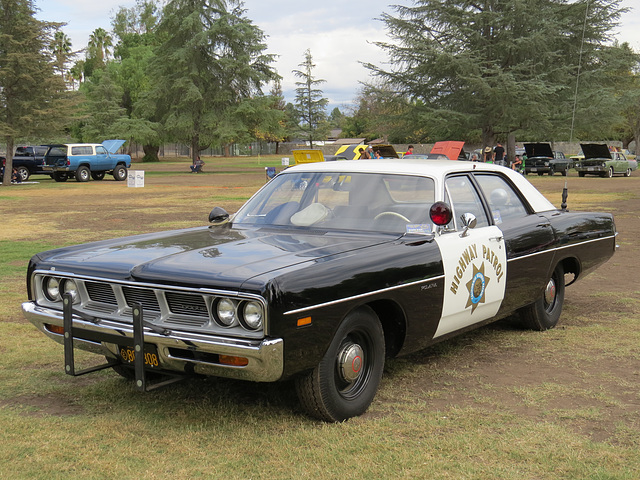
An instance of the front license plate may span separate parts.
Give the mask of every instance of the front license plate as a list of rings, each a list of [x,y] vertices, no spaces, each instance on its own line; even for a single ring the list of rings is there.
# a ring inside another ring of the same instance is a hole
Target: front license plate
[[[531,168],[531,172],[537,172],[537,168]]]
[[[157,350],[156,346],[152,344],[144,344],[144,361],[145,367],[154,368],[159,368],[159,362]],[[136,352],[132,346],[119,346],[119,355],[121,360],[125,363],[129,364],[133,364],[135,360]]]
[[[587,170],[590,171],[595,171],[595,167],[588,167]]]

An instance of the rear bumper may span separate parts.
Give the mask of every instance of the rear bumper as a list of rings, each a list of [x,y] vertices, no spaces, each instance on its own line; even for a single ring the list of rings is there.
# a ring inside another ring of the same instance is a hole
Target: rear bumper
[[[69,167],[65,166],[47,166],[49,165],[42,167],[45,173],[65,172],[69,172],[72,171]]]
[[[172,330],[168,332],[157,332],[144,328],[144,342],[155,345],[158,351],[159,367],[163,370],[233,378],[252,381],[271,382],[279,380],[283,373],[284,351],[284,339],[246,340]],[[134,325],[99,319],[91,321],[73,315],[74,347],[115,359],[119,358],[120,346],[132,344],[134,335]],[[63,335],[52,331],[49,326],[63,327],[63,312],[39,306],[32,302],[23,302],[22,307],[24,316],[46,335],[59,343],[64,344]],[[247,358],[248,362],[246,366],[232,366],[218,363],[221,355]]]

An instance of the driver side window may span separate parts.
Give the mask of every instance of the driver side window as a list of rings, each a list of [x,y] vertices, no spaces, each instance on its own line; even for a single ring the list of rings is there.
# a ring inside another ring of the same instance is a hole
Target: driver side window
[[[476,217],[477,221],[477,228],[488,226],[489,224],[488,218],[479,195],[470,179],[465,175],[455,176],[447,178],[445,185],[448,197],[450,200],[453,211],[455,225],[457,230],[461,229],[461,224],[460,219],[463,214],[470,213]]]

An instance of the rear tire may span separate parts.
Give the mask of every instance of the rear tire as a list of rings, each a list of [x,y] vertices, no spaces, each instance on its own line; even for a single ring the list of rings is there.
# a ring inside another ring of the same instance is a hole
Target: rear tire
[[[66,182],[68,179],[68,174],[66,173],[62,173],[56,172],[52,174],[52,178],[57,182]]]
[[[327,351],[316,368],[310,372],[296,379],[296,390],[301,404],[309,415],[328,422],[339,422],[364,413],[370,405],[377,391],[383,372],[385,357],[384,332],[377,316],[369,307],[364,307],[350,313],[339,327]]]
[[[625,173],[624,176],[626,177],[630,177],[631,175],[631,168],[628,168]]]
[[[30,172],[27,167],[23,166],[21,166],[17,168],[17,172],[23,182],[28,180],[29,176],[30,176]]]
[[[76,171],[75,174],[75,178],[77,182],[88,182],[91,177],[91,173],[88,167],[84,166],[79,166]]]
[[[545,288],[542,297],[532,304],[523,308],[520,312],[522,322],[525,327],[533,330],[542,331],[555,327],[561,315],[564,298],[565,287],[563,266],[559,263],[555,269]]]

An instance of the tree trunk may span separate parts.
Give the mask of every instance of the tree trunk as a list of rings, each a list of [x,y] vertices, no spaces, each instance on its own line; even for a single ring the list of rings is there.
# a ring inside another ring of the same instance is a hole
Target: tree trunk
[[[492,126],[482,126],[482,137],[483,149],[488,146],[493,148],[496,141],[496,137]]]
[[[144,156],[143,157],[143,162],[159,162],[158,151],[159,153],[160,148],[159,146],[151,145],[143,145]]]
[[[3,178],[2,185],[7,186],[11,185],[12,172],[13,166],[12,162],[14,150],[14,138],[10,136],[5,137],[7,147],[6,152],[6,161]]]
[[[515,159],[515,153],[516,145],[515,134],[513,133],[509,133],[507,137],[507,166],[512,165]]]

